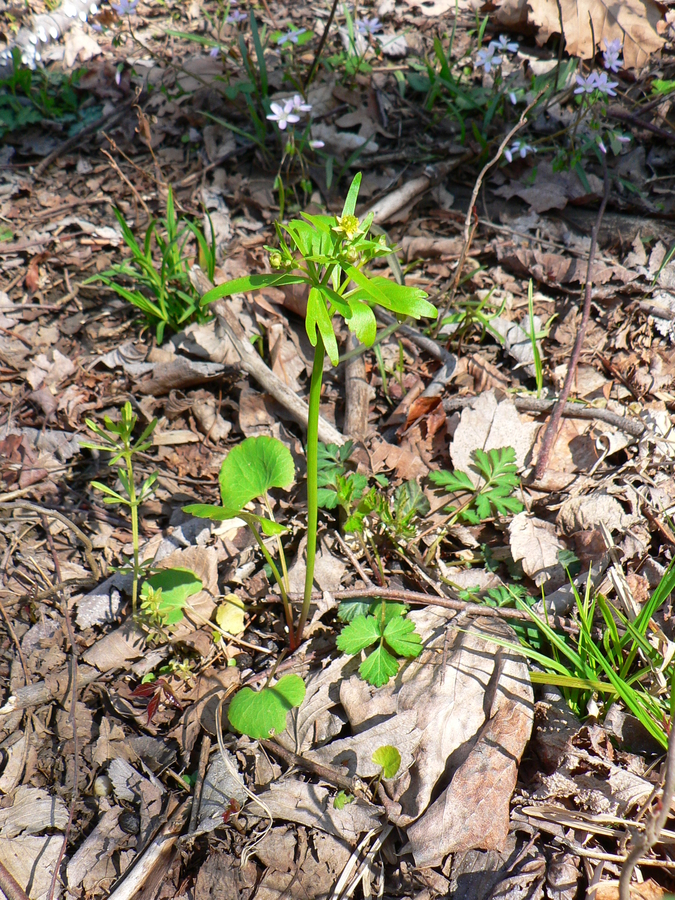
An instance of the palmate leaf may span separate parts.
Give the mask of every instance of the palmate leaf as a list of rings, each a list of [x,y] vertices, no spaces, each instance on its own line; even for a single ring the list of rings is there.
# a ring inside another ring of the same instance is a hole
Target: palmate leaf
[[[432,471],[429,475],[429,480],[439,487],[445,488],[448,493],[464,491],[472,492],[475,490],[473,483],[467,474],[462,471]]]
[[[409,658],[417,657],[420,653],[422,648],[421,639],[420,635],[415,632],[415,626],[413,622],[405,618],[399,616],[391,619],[388,623],[384,631],[384,638],[386,642],[393,651],[399,655]]]
[[[386,684],[390,678],[396,675],[399,669],[399,663],[387,650],[384,646],[380,645],[362,662],[359,668],[359,672],[362,678],[370,684],[376,687],[380,687]]]
[[[372,616],[359,615],[348,625],[342,631],[337,640],[337,647],[343,652],[350,655],[356,654],[370,646],[381,638],[380,623]]]

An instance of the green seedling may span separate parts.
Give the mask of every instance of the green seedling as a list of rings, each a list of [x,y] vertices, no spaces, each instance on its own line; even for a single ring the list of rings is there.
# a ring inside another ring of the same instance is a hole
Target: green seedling
[[[301,705],[304,699],[306,690],[303,680],[298,675],[289,674],[282,677],[275,685],[265,687],[258,693],[247,687],[241,688],[233,698],[228,709],[228,719],[231,726],[237,731],[257,740],[268,739],[274,734],[279,734],[285,730],[288,711]]]
[[[152,496],[154,484],[159,474],[154,471],[142,484],[139,490],[136,489],[132,458],[137,454],[146,452],[152,445],[150,438],[157,423],[156,418],[146,427],[139,438],[134,441],[133,436],[137,418],[133,413],[131,403],[127,402],[122,408],[120,422],[113,422],[109,416],[104,417],[104,427],[87,418],[86,424],[102,443],[83,441],[80,446],[84,448],[113,454],[108,464],[111,467],[118,466],[117,475],[122,486],[123,494],[98,481],[92,482],[92,486],[104,494],[104,503],[127,507],[130,513],[132,532],[133,560],[130,568],[124,570],[133,573],[132,590],[132,614],[136,616],[137,606],[138,584],[144,568],[139,561],[139,539],[138,512],[140,505]]]
[[[286,562],[279,536],[287,530],[273,520],[267,494],[271,488],[289,488],[294,481],[295,469],[290,451],[278,440],[267,436],[253,438],[248,438],[231,450],[221,466],[219,478],[222,506],[203,504],[193,504],[185,507],[184,511],[194,516],[219,521],[241,519],[249,526],[272,572],[281,593],[292,649],[296,647],[292,609],[288,598],[287,587],[263,540],[263,536],[276,536],[283,570],[286,575]],[[269,518],[243,509],[251,502],[263,498],[269,512]]]
[[[184,612],[188,599],[202,589],[202,582],[192,571],[184,568],[177,567],[170,569],[162,569],[144,580],[141,587],[141,609],[150,624],[165,629],[169,629],[180,623],[184,617]]]
[[[196,224],[176,214],[172,191],[169,189],[165,218],[159,221],[151,220],[148,224],[142,246],[138,243],[120,210],[114,209],[124,240],[131,252],[131,259],[113,266],[108,270],[87,280],[85,284],[101,281],[113,291],[143,312],[149,325],[155,328],[158,344],[164,340],[166,327],[175,332],[194,321],[201,323],[208,321],[210,316],[190,278],[191,258],[186,252],[186,246],[191,237],[196,241],[200,264],[210,279],[214,277],[216,256],[215,243],[215,231],[211,225],[211,242]],[[153,238],[160,260],[156,262]],[[120,278],[128,281],[129,287],[119,283]]]
[[[372,762],[381,767],[381,772],[377,780],[394,778],[400,769],[401,761],[401,757],[400,753],[396,747],[390,745],[386,745],[376,749],[372,755]]]
[[[372,260],[384,257],[393,252],[382,235],[376,239],[369,236],[372,214],[361,223],[355,213],[361,177],[359,172],[352,181],[341,215],[337,216],[303,214],[303,218],[276,225],[279,248],[267,248],[274,273],[246,276],[219,286],[205,295],[204,304],[233,294],[275,286],[305,284],[309,288],[306,321],[307,334],[315,351],[310,387],[307,439],[307,494],[308,498],[307,563],[303,604],[295,640],[296,645],[300,643],[310,607],[316,554],[318,514],[318,423],[324,360],[326,353],[334,366],[339,362],[338,346],[332,322],[333,317],[340,315],[362,343],[371,347],[376,337],[376,322],[372,307],[377,304],[399,316],[436,318],[437,311],[426,299],[426,293],[418,288],[399,285],[383,276],[369,277],[364,270]]]
[[[470,524],[477,524],[493,515],[504,515],[515,514],[523,510],[523,503],[512,495],[520,483],[517,473],[515,451],[511,446],[486,452],[477,448],[473,454],[475,463],[471,468],[480,478],[478,485],[474,485],[469,475],[461,471],[437,471],[429,474],[430,481],[445,492],[468,496],[466,500],[457,507],[451,506],[446,508],[455,522],[459,517]]]
[[[337,810],[342,810],[348,804],[354,802],[355,796],[349,793],[344,790],[340,790],[333,799],[333,807]]]
[[[9,133],[24,130],[32,124],[38,124],[47,120],[60,125],[68,136],[74,136],[81,128],[101,117],[101,105],[92,105],[82,109],[85,98],[82,91],[78,91],[77,86],[83,70],[79,69],[67,76],[40,69],[32,70],[21,63],[21,50],[14,48],[12,70],[8,78],[0,80],[0,139]]]
[[[416,633],[414,623],[404,617],[408,609],[405,605],[379,601],[371,607],[372,612],[367,615],[357,615],[342,631],[337,640],[338,649],[349,655],[359,654],[368,648],[377,645],[362,662],[359,668],[359,673],[364,680],[377,688],[385,684],[399,672],[399,662],[395,657],[414,658],[420,654],[422,647],[420,635]]]

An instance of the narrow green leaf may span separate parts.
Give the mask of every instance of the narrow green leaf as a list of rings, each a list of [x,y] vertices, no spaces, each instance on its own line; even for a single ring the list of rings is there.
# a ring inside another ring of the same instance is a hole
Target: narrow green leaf
[[[354,177],[349,189],[342,211],[342,216],[349,215],[354,215],[359,191],[362,178],[362,173],[358,172]]]
[[[218,286],[204,295],[202,299],[202,306],[236,293],[242,293],[276,285],[280,286],[301,283],[307,280],[301,276],[275,273],[245,276]]]
[[[327,353],[332,364],[337,366],[339,362],[339,353],[335,336],[330,318],[327,311],[325,302],[319,291],[313,287],[309,293],[306,317],[306,329],[311,345],[316,347],[317,341],[316,330],[318,326]]]

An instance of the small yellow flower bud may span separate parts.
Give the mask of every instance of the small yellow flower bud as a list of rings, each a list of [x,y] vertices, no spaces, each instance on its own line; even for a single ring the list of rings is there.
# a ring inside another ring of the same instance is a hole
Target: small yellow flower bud
[[[346,253],[346,256],[349,262],[352,264],[356,263],[359,259],[360,254],[355,248],[349,247]]]

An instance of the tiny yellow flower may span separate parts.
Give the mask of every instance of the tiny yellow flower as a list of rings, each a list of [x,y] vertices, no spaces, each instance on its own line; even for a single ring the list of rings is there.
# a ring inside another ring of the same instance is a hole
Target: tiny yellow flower
[[[339,216],[338,215],[337,220],[338,225],[333,227],[334,231],[339,234],[343,234],[349,240],[353,240],[359,233],[359,221],[356,216],[347,214],[349,215]]]

